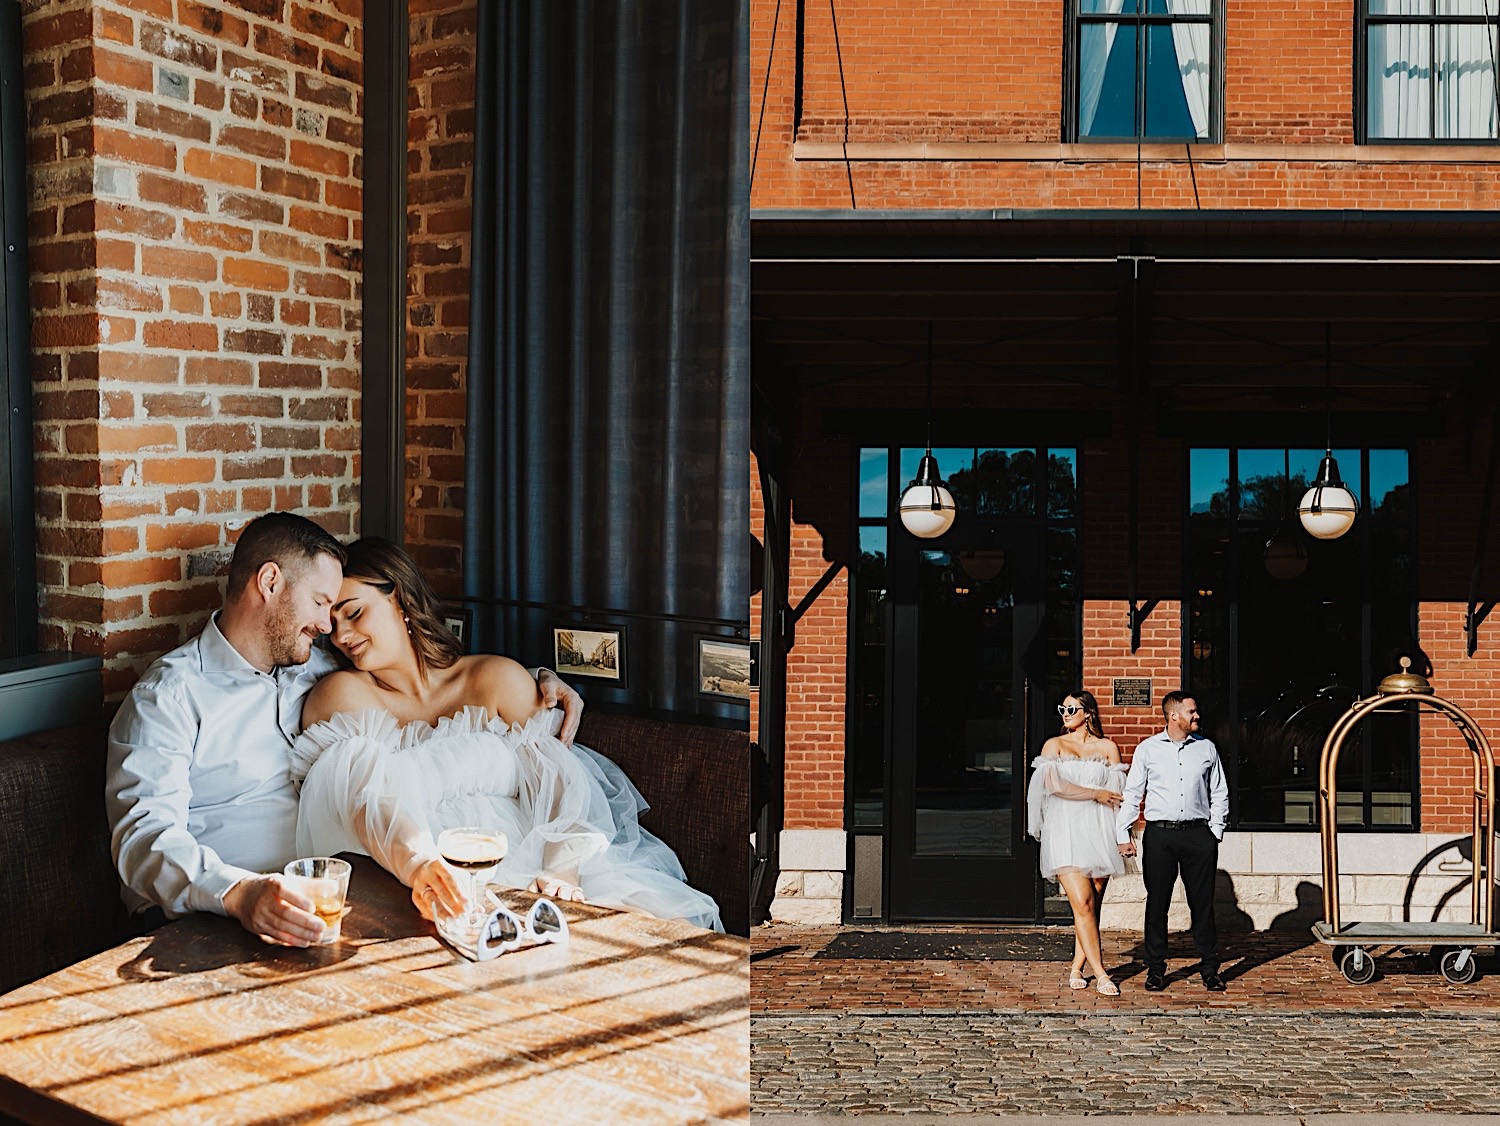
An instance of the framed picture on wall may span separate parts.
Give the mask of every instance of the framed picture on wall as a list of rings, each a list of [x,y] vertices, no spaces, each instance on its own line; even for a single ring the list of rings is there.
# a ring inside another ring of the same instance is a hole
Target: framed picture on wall
[[[697,640],[697,674],[698,692],[703,696],[726,697],[748,702],[750,697],[751,651],[749,642],[730,638],[699,636]]]
[[[554,670],[561,675],[591,677],[615,682],[623,686],[626,679],[624,628],[619,626],[596,627],[588,625],[554,627]]]
[[[455,636],[460,642],[465,653],[473,653],[474,615],[474,608],[455,605],[444,605],[440,610],[443,623]]]

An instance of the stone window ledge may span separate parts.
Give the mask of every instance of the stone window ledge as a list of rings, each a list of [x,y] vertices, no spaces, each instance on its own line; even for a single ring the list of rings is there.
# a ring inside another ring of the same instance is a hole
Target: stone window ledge
[[[1140,161],[1158,163],[1292,162],[1367,164],[1415,163],[1428,164],[1500,164],[1500,144],[1437,145],[1246,144],[1194,145],[1157,143],[1139,146]],[[794,161],[907,161],[992,162],[1135,163],[1139,156],[1134,144],[1086,144],[977,142],[851,143],[846,146],[840,143],[800,141],[793,143]]]

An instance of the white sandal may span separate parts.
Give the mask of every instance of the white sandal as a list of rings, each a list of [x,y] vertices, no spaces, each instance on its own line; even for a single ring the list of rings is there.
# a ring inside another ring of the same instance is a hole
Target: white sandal
[[[1070,972],[1069,987],[1074,990],[1082,990],[1088,987],[1088,978],[1080,973]]]
[[[1097,981],[1096,986],[1097,992],[1101,995],[1114,997],[1120,995],[1120,991],[1117,985],[1107,976],[1101,976]]]

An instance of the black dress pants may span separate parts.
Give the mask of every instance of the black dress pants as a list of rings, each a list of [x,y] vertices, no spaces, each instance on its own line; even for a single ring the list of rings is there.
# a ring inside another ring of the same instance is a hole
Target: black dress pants
[[[1167,948],[1167,919],[1175,882],[1180,871],[1191,914],[1193,938],[1205,973],[1219,971],[1219,958],[1213,896],[1217,867],[1218,841],[1206,823],[1170,828],[1148,821],[1143,842],[1142,872],[1147,895],[1144,943],[1144,960],[1148,971],[1165,972]]]

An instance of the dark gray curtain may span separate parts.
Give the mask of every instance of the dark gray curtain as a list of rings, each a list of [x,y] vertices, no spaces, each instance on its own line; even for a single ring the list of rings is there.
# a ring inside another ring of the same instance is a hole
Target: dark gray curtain
[[[518,0],[480,5],[471,338],[469,358],[464,589],[475,614],[476,647],[550,666],[555,627],[624,628],[622,682],[578,678],[590,705],[743,721],[747,704],[700,693],[696,667],[699,638],[748,639],[748,10],[744,0],[623,0],[601,3]]]

